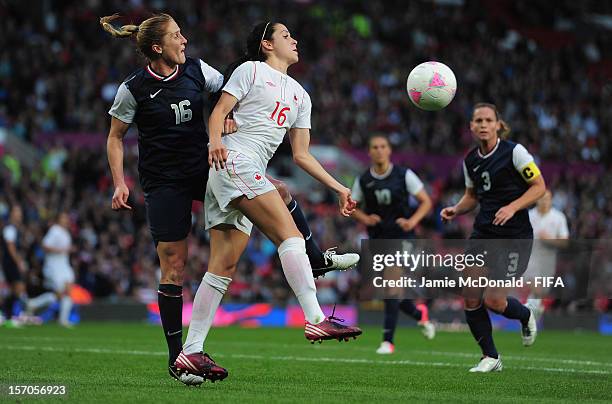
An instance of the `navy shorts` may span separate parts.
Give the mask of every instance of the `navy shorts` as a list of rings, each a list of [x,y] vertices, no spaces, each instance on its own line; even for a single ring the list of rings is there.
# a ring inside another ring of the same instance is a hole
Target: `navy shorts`
[[[520,234],[511,238],[497,235],[484,233],[474,230],[470,237],[468,252],[472,254],[485,253],[485,265],[489,271],[488,277],[491,279],[508,279],[522,276],[526,271],[529,261],[533,244],[533,233]]]
[[[193,200],[203,201],[205,194],[208,170],[205,175],[183,180],[179,180],[172,182],[155,183],[143,181],[143,186],[147,219],[152,237],[155,243],[180,241],[186,238],[190,232],[192,224],[192,204]]]
[[[23,281],[22,275],[17,266],[11,263],[4,262],[2,266],[5,279],[7,283],[11,284],[16,282]],[[5,253],[8,254],[8,252]]]

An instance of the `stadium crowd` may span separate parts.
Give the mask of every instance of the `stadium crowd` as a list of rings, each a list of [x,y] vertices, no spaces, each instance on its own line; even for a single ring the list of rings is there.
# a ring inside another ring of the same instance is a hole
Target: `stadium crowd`
[[[598,11],[610,12],[608,2],[557,2],[555,8],[533,7],[526,13],[521,2],[468,1],[462,6],[451,5],[463,1],[369,2],[275,2],[260,4],[205,1],[112,1],[90,0],[87,5],[74,1],[62,2],[52,9],[33,9],[26,3],[12,2],[0,8],[0,12],[11,16],[1,29],[3,45],[0,57],[0,123],[25,139],[34,139],[38,133],[60,131],[105,133],[109,122],[106,112],[120,82],[142,62],[127,41],[111,41],[97,23],[99,16],[117,12],[125,14],[124,22],[144,20],[152,10],[164,9],[176,17],[189,41],[187,52],[221,69],[239,56],[249,27],[256,21],[279,15],[292,30],[304,62],[294,67],[291,74],[309,91],[314,102],[313,121],[317,142],[362,148],[373,130],[388,132],[399,147],[420,152],[462,154],[471,140],[465,123],[471,107],[477,100],[495,101],[514,128],[518,141],[526,144],[543,158],[595,161],[607,161],[611,141],[601,134],[610,133],[612,121],[610,76],[610,35],[594,23],[584,30],[585,18]],[[450,65],[459,79],[458,96],[448,110],[438,114],[427,114],[408,107],[403,83],[413,65],[432,58]],[[530,15],[519,23],[518,16]],[[22,42],[24,46],[3,46]],[[433,20],[422,16],[437,15]]]
[[[606,166],[612,154],[612,85],[610,81],[610,36],[602,29],[582,29],[587,17],[596,12],[612,12],[608,3],[562,1],[552,10],[535,6],[519,24],[516,16],[524,12],[522,2],[466,1],[368,2],[273,2],[268,5],[206,1],[112,1],[90,0],[85,3],[65,0],[52,9],[32,8],[26,1],[0,5],[4,23],[0,28],[0,127],[39,147],[42,157],[31,170],[8,154],[3,157],[0,216],[6,219],[10,205],[19,204],[24,208],[23,247],[33,278],[40,270],[43,254],[40,243],[54,213],[68,211],[77,252],[71,258],[80,284],[98,297],[134,296],[144,300],[153,300],[158,276],[155,250],[144,217],[144,200],[136,172],[137,152],[130,148],[125,163],[134,211],[117,213],[110,210],[112,184],[103,146],[95,150],[41,141],[62,133],[78,133],[82,136],[105,136],[110,121],[107,112],[121,80],[142,63],[128,41],[111,41],[97,24],[99,16],[122,12],[126,22],[143,20],[154,10],[164,10],[175,16],[189,42],[187,53],[221,69],[239,56],[248,28],[269,15],[280,16],[296,37],[303,61],[290,72],[310,93],[313,100],[313,142],[363,150],[369,135],[379,131],[388,134],[396,150],[423,154],[463,156],[472,143],[468,127],[470,107],[477,101],[495,101],[513,128],[513,139],[526,145],[540,160],[595,163],[602,171],[585,175],[569,171],[556,173],[547,183],[554,193],[554,204],[568,216],[571,238],[603,238],[612,236],[612,171]],[[236,301],[262,300],[281,304],[290,298],[273,244],[258,234],[253,237],[228,295]],[[409,105],[403,83],[412,66],[434,58],[451,66],[459,80],[457,97],[445,111],[427,114]],[[354,221],[336,216],[334,206],[309,199],[312,192],[296,190],[323,249],[339,244],[339,250],[356,250],[365,232]],[[442,179],[429,169],[418,172],[433,195],[436,209],[419,230],[424,237],[466,236],[471,218],[444,228],[437,218],[439,209],[460,197],[464,187],[460,167]],[[209,250],[200,205],[195,204],[187,281],[195,292],[207,264]],[[329,276],[318,283],[322,303],[355,300],[356,274],[348,272]],[[435,13],[436,21],[424,17]]]

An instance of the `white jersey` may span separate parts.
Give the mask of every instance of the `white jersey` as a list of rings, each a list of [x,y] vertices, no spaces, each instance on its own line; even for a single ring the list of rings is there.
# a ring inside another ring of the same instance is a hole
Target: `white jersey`
[[[69,250],[71,246],[71,238],[70,234],[66,229],[55,223],[48,231],[42,241],[43,247],[64,250]],[[50,269],[63,269],[70,268],[69,256],[69,252],[59,253],[53,253],[47,252],[45,255],[44,267]]]
[[[552,207],[547,213],[542,214],[535,208],[529,210],[529,217],[533,228],[534,238],[540,238],[540,233],[547,233],[547,236],[554,239],[567,239],[569,236],[569,232],[566,217],[562,212]]]
[[[534,238],[540,240],[542,233],[546,233],[546,237],[557,239],[565,239],[569,238],[569,232],[566,217],[561,211],[553,208],[543,215],[535,207],[529,211],[529,217],[533,230]],[[553,276],[556,270],[557,252],[555,248],[547,246],[545,242],[535,242],[528,268],[525,276]]]
[[[257,159],[265,166],[281,143],[288,130],[292,128],[311,128],[311,101],[309,95],[299,83],[291,77],[274,69],[265,62],[253,61],[248,61],[239,66],[233,73],[223,90],[237,98],[238,102],[234,110],[233,115],[237,128],[237,132],[225,136],[221,139],[227,148]]]

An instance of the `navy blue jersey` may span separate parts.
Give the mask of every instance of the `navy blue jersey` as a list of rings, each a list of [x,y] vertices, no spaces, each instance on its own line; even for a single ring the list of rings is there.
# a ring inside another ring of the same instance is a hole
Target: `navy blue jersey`
[[[149,181],[172,181],[190,178],[201,175],[208,170],[207,153],[208,138],[204,120],[203,111],[208,93],[218,91],[223,79],[221,74],[200,60],[187,58],[185,64],[177,66],[173,73],[165,77],[159,75],[148,66],[138,70],[128,77],[120,87],[109,114],[126,123],[134,123],[138,126],[139,172],[143,184]]]
[[[423,184],[411,169],[392,165],[386,174],[378,175],[368,170],[358,177],[353,187],[352,194],[354,200],[360,203],[360,207],[365,213],[379,215],[382,220],[375,226],[368,226],[367,230],[370,239],[383,238],[394,239],[413,238],[413,232],[404,232],[396,222],[398,218],[410,218],[415,210],[416,202],[411,200],[410,196],[415,195],[423,189]]]
[[[9,252],[8,247],[8,242],[14,243],[17,250],[19,251],[20,247],[20,236],[17,227],[11,224],[8,224],[3,228],[1,240],[2,258],[2,266],[6,269],[17,269],[17,264],[14,260]]]
[[[522,145],[506,140],[500,140],[496,146],[491,152],[484,156],[480,152],[478,147],[471,150],[464,160],[464,172],[466,187],[474,188],[480,206],[480,210],[475,220],[474,229],[479,234],[489,235],[493,238],[498,237],[526,237],[533,233],[527,210],[518,211],[505,225],[501,226],[491,224],[497,211],[523,195],[529,187],[529,183],[540,175],[539,170],[535,164],[533,158]]]

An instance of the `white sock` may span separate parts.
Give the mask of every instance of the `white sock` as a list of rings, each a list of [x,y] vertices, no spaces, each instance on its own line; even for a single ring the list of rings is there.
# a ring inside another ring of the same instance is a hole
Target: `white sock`
[[[57,299],[56,294],[52,292],[46,292],[34,298],[27,300],[26,306],[28,311],[35,311],[42,307],[48,306],[54,303]]]
[[[306,320],[312,324],[317,324],[323,321],[325,317],[319,305],[316,295],[316,288],[310,263],[306,252],[304,239],[298,237],[295,237],[284,240],[278,248],[278,252],[285,277],[297,298],[304,313]]]
[[[204,276],[195,296],[193,304],[192,316],[183,350],[186,355],[203,351],[204,342],[211,327],[218,307],[232,279],[207,272]]]
[[[70,314],[73,304],[72,299],[68,296],[63,296],[60,301],[59,320],[60,324],[68,324],[69,322],[69,318]]]

